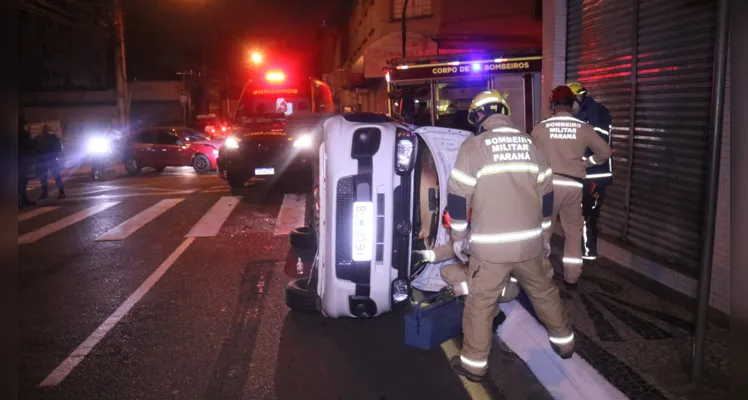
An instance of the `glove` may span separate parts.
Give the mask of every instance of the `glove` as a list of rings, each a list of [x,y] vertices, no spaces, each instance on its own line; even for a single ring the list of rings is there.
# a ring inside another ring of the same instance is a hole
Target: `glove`
[[[546,259],[550,257],[551,253],[551,246],[549,241],[544,241],[543,245],[544,249],[544,254]]]
[[[468,263],[469,255],[470,254],[469,243],[467,240],[462,240],[454,242],[453,247],[454,252],[456,257],[460,259],[464,263]]]

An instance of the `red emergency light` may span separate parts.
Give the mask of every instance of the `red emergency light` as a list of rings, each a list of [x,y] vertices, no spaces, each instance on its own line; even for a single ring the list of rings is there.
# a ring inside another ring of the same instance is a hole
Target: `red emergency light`
[[[284,73],[282,71],[274,70],[275,71],[270,71],[266,73],[265,77],[268,82],[273,83],[281,83],[285,81],[286,77]]]

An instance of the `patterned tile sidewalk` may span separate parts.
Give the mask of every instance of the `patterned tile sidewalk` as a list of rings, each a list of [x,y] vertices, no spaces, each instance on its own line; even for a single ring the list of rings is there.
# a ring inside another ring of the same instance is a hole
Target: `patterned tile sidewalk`
[[[633,399],[690,399],[708,400],[729,398],[729,325],[718,318],[711,318],[707,331],[707,345],[702,382],[699,388],[692,388],[688,380],[695,318],[691,301],[681,298],[668,288],[661,287],[634,273],[605,259],[600,259],[595,266],[585,268],[577,291],[572,293],[565,290],[561,280],[557,277],[562,297],[573,320],[577,337],[577,353],[595,368],[624,394]],[[560,254],[559,241],[554,240],[554,254],[552,262],[558,275],[562,269],[560,261],[555,254]]]

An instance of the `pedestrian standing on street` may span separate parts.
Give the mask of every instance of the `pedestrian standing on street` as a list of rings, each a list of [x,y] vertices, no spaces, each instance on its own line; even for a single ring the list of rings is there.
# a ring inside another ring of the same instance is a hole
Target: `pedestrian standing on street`
[[[470,252],[467,279],[468,293],[465,302],[463,321],[464,342],[461,355],[452,358],[451,367],[459,374],[474,382],[481,382],[487,371],[487,360],[493,340],[492,325],[502,290],[513,275],[527,294],[538,317],[547,326],[551,347],[564,359],[573,355],[574,336],[557,288],[552,281],[553,271],[549,264],[542,263],[551,244],[544,242],[543,230],[551,228],[549,219],[553,208],[553,188],[550,177],[552,173],[545,155],[529,136],[512,126],[509,106],[498,91],[492,90],[480,93],[470,104],[468,119],[477,129],[475,135],[466,139],[461,146],[448,182],[448,211],[451,221],[451,236],[456,254],[463,253],[469,242]],[[472,208],[471,226],[468,234],[468,212]]]
[[[605,163],[589,167],[586,172],[585,186],[583,194],[583,214],[584,220],[582,257],[585,263],[590,263],[597,259],[597,222],[604,199],[606,189],[612,182],[612,160],[608,159]],[[612,120],[611,115],[607,108],[589,96],[587,90],[580,83],[574,82],[566,84],[572,91],[576,99],[573,110],[576,114],[576,118],[590,124],[598,135],[610,146],[612,145],[611,130]],[[587,158],[593,156],[589,148],[585,154]]]
[[[553,172],[554,202],[552,218],[553,223],[559,216],[565,239],[563,262],[565,283],[569,290],[576,290],[582,271],[582,238],[584,221],[582,213],[582,201],[586,168],[604,164],[611,156],[611,147],[596,134],[592,126],[572,116],[571,114],[575,98],[568,86],[559,86],[552,91],[550,100],[553,116],[541,122],[534,127],[531,135],[546,154]],[[552,231],[545,232],[547,242],[549,242]],[[593,154],[588,157],[584,155],[589,148]]]
[[[19,208],[36,205],[36,203],[28,199],[27,194],[27,187],[29,180],[27,173],[33,166],[34,147],[35,143],[31,136],[30,132],[26,128],[26,121],[19,117],[19,143],[18,141],[19,159],[18,184]]]
[[[60,160],[63,148],[62,142],[58,136],[52,132],[51,128],[45,124],[42,129],[42,134],[35,139],[36,142],[38,175],[40,180],[41,188],[41,194],[39,200],[48,199],[48,186],[47,182],[48,176],[48,172],[51,172],[59,192],[58,199],[65,199],[65,194],[63,182],[61,175],[61,169]]]

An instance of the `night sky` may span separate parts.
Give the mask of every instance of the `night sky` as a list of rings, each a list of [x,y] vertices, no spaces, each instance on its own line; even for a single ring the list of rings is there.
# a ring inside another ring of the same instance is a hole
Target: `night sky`
[[[154,79],[174,79],[175,70],[197,68],[202,65],[203,53],[211,71],[241,79],[243,72],[242,62],[247,53],[244,49],[258,48],[270,52],[298,53],[297,57],[313,63],[315,51],[315,35],[323,20],[333,23],[341,17],[344,8],[351,0],[135,0],[127,2],[127,13],[128,63],[131,77],[143,80]]]

